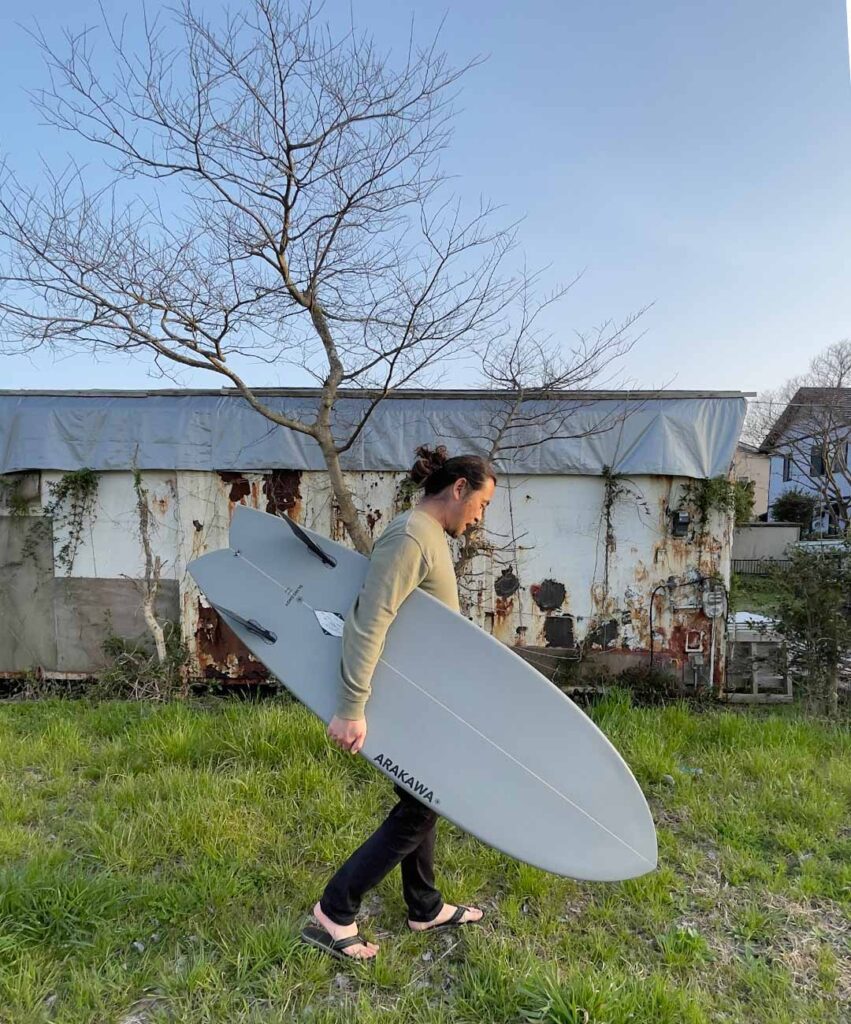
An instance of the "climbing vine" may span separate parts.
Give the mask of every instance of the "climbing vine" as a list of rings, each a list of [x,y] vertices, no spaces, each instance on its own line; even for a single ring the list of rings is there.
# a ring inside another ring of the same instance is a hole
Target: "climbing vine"
[[[755,497],[755,486],[753,481],[734,481],[734,522],[736,526],[745,525],[753,519],[753,512]]]
[[[48,483],[50,500],[43,508],[43,516],[30,531],[22,553],[26,556],[32,556],[38,541],[50,528],[51,523],[67,532],[67,538],[55,557],[56,564],[63,567],[66,575],[70,575],[77,552],[82,542],[82,535],[85,522],[93,523],[95,519],[95,508],[98,490],[99,475],[88,467],[66,473],[57,481]]]
[[[602,475],[604,486],[603,512],[605,528],[606,552],[614,551],[615,539],[613,523],[613,510],[618,501],[630,492],[630,488],[624,484],[622,476],[613,472],[611,466],[606,465],[602,466]]]
[[[395,497],[395,505],[398,513],[406,511],[412,507],[414,496],[420,486],[408,475],[403,478],[398,484]]]
[[[752,481],[734,481],[722,476],[692,480],[685,485],[680,507],[689,506],[698,515],[702,534],[706,530],[710,514],[714,511],[733,517],[735,525],[743,525],[751,520],[754,501],[754,486]]]
[[[27,515],[29,507],[29,502],[21,493],[23,478],[19,476],[11,479],[0,478],[0,503],[8,508],[13,517],[19,517]]]
[[[649,516],[650,511],[643,496],[637,489],[626,482],[627,478],[621,474],[615,473],[610,466],[604,465],[601,472],[604,486],[604,492],[602,514],[605,532],[604,591],[608,596],[609,586],[609,563],[610,555],[615,551],[616,543],[613,521],[613,511],[618,502],[628,496],[632,498],[643,512]]]

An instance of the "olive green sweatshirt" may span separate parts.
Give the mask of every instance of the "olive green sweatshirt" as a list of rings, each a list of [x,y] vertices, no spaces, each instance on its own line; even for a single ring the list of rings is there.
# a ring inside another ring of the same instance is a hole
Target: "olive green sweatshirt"
[[[385,528],[374,544],[365,582],[345,619],[342,640],[341,673],[342,686],[337,709],[338,718],[353,720],[363,718],[365,705],[371,691],[372,675],[383,650],[387,632],[403,601],[419,586],[455,611],[460,611],[457,583],[447,535],[440,523],[427,512],[414,508],[397,516]]]

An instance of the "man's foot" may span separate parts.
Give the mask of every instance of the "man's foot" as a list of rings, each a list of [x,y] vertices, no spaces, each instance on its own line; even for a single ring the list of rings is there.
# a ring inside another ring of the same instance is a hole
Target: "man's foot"
[[[445,903],[439,913],[433,920],[426,922],[418,922],[408,919],[408,924],[411,929],[417,931],[426,931],[439,926],[447,924],[453,917],[458,909],[458,907]],[[483,917],[483,911],[474,907],[466,907],[462,915],[455,923],[460,925],[477,922]]]
[[[322,925],[335,940],[352,937],[358,934],[358,927],[356,922],[349,925],[341,925],[334,922],[322,911],[321,905],[318,901],[312,912],[317,921]],[[365,943],[357,943],[340,951],[346,955],[356,959],[369,959],[375,956],[380,947],[376,944],[367,942]]]

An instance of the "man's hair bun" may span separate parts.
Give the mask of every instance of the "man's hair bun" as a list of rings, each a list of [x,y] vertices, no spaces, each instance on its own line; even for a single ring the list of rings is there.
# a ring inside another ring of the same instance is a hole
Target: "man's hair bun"
[[[428,477],[446,463],[448,456],[447,447],[440,445],[433,449],[426,445],[421,445],[416,450],[417,459],[410,472],[410,477],[417,486],[423,484]]]
[[[422,487],[427,495],[439,493],[459,479],[464,479],[472,492],[481,489],[489,478],[496,482],[496,472],[489,461],[477,455],[464,455],[449,457],[445,446],[441,445],[433,449],[423,445],[416,449],[417,460],[409,473],[411,479],[417,487]]]

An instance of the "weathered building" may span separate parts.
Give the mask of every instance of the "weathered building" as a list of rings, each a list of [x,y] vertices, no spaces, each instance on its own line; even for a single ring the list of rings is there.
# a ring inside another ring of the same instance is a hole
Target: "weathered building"
[[[263,679],[266,673],[203,600],[185,570],[189,560],[224,545],[235,503],[285,513],[338,540],[347,541],[320,454],[312,439],[276,426],[260,415],[234,390],[139,392],[0,392],[0,584],[0,672],[9,676],[38,666],[49,675],[94,674],[105,664],[100,644],[108,631],[128,636],[145,634],[138,583],[145,571],[132,467],[137,466],[148,499],[151,547],[163,564],[158,614],[179,622],[191,652],[191,672],[204,678]],[[733,521],[726,511],[701,499],[707,479],[728,476],[746,405],[741,393],[599,393],[568,394],[523,405],[523,417],[501,437],[500,483],[487,515],[481,543],[459,580],[465,614],[550,674],[594,662],[616,669],[649,660],[674,671],[687,684],[724,684],[725,618],[718,594],[729,579]],[[383,400],[342,460],[347,482],[374,536],[412,499],[405,482],[417,445],[444,443],[452,453],[489,450],[494,423],[515,398],[504,393],[410,391]],[[263,390],[257,394],[271,407],[309,418],[318,396],[311,390]],[[339,398],[334,420],[341,431],[358,422],[368,399],[358,392]],[[87,486],[56,500],[83,468]]]

